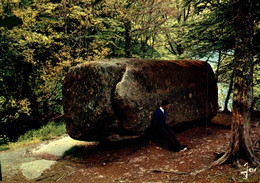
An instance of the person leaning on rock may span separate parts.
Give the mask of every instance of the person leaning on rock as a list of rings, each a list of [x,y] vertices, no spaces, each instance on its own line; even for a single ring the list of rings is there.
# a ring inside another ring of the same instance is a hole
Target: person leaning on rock
[[[152,140],[154,140],[161,145],[172,151],[176,151],[177,152],[181,150],[186,149],[186,147],[181,145],[177,139],[174,133],[169,127],[166,123],[166,110],[169,108],[170,104],[168,100],[163,100],[160,107],[156,109],[156,110],[152,119],[151,124],[151,134]]]

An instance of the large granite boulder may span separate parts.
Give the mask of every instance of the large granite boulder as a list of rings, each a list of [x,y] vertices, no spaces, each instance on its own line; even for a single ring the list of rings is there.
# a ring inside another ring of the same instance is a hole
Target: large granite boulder
[[[65,120],[68,134],[73,138],[80,140],[95,141],[102,140],[113,134],[126,135],[137,135],[145,133],[149,127],[153,114],[155,110],[163,99],[168,99],[171,105],[167,112],[167,119],[170,126],[179,123],[189,122],[200,119],[206,118],[210,119],[216,115],[218,106],[217,85],[214,74],[209,64],[203,61],[187,61],[175,60],[171,61],[157,60],[129,59],[118,59],[114,60],[93,61],[81,64],[71,68],[64,80],[63,87],[63,103]]]

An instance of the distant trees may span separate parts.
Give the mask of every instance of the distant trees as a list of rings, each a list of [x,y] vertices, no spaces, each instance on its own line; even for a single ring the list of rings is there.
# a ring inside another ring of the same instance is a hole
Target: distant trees
[[[215,73],[219,83],[222,83],[229,88],[225,102],[224,111],[228,111],[227,105],[232,93],[233,85],[233,66],[235,55],[234,56],[235,44],[235,39],[236,31],[233,25],[234,16],[233,9],[233,0],[217,1],[191,0],[185,0],[186,7],[191,9],[189,17],[183,25],[185,28],[185,32],[181,36],[181,44],[184,50],[183,58],[201,58],[206,57],[209,61],[211,57],[218,57],[218,61],[214,61],[217,68]],[[255,101],[252,107],[255,109],[259,108],[259,98],[260,94],[257,88],[259,88],[259,72],[256,68],[259,64],[259,43],[259,32],[260,28],[258,23],[259,19],[259,3],[254,0],[254,6],[252,11],[252,15],[254,20],[254,30],[253,56],[254,78],[253,82],[254,92],[253,100]]]

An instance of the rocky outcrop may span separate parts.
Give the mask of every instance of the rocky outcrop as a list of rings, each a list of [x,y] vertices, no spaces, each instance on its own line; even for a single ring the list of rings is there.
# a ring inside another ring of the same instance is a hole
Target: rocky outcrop
[[[216,115],[218,106],[217,99],[217,85],[214,74],[209,64],[203,61],[174,61],[152,60],[130,59],[118,59],[114,60],[93,61],[78,65],[70,69],[63,83],[63,103],[65,120],[68,134],[73,138],[81,140],[98,141],[108,137],[113,134],[126,135],[137,135],[145,132],[149,128],[153,113],[160,102],[164,99],[168,99],[171,105],[167,113],[167,118],[169,125],[186,122],[190,122],[199,119],[206,118],[210,118]]]

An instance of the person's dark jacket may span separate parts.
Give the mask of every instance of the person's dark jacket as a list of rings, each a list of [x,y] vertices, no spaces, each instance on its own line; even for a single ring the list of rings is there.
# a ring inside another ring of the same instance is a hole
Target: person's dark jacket
[[[151,124],[153,128],[154,127],[158,125],[165,125],[166,123],[166,112],[162,112],[162,111],[159,107],[155,112],[153,117],[152,120]]]

